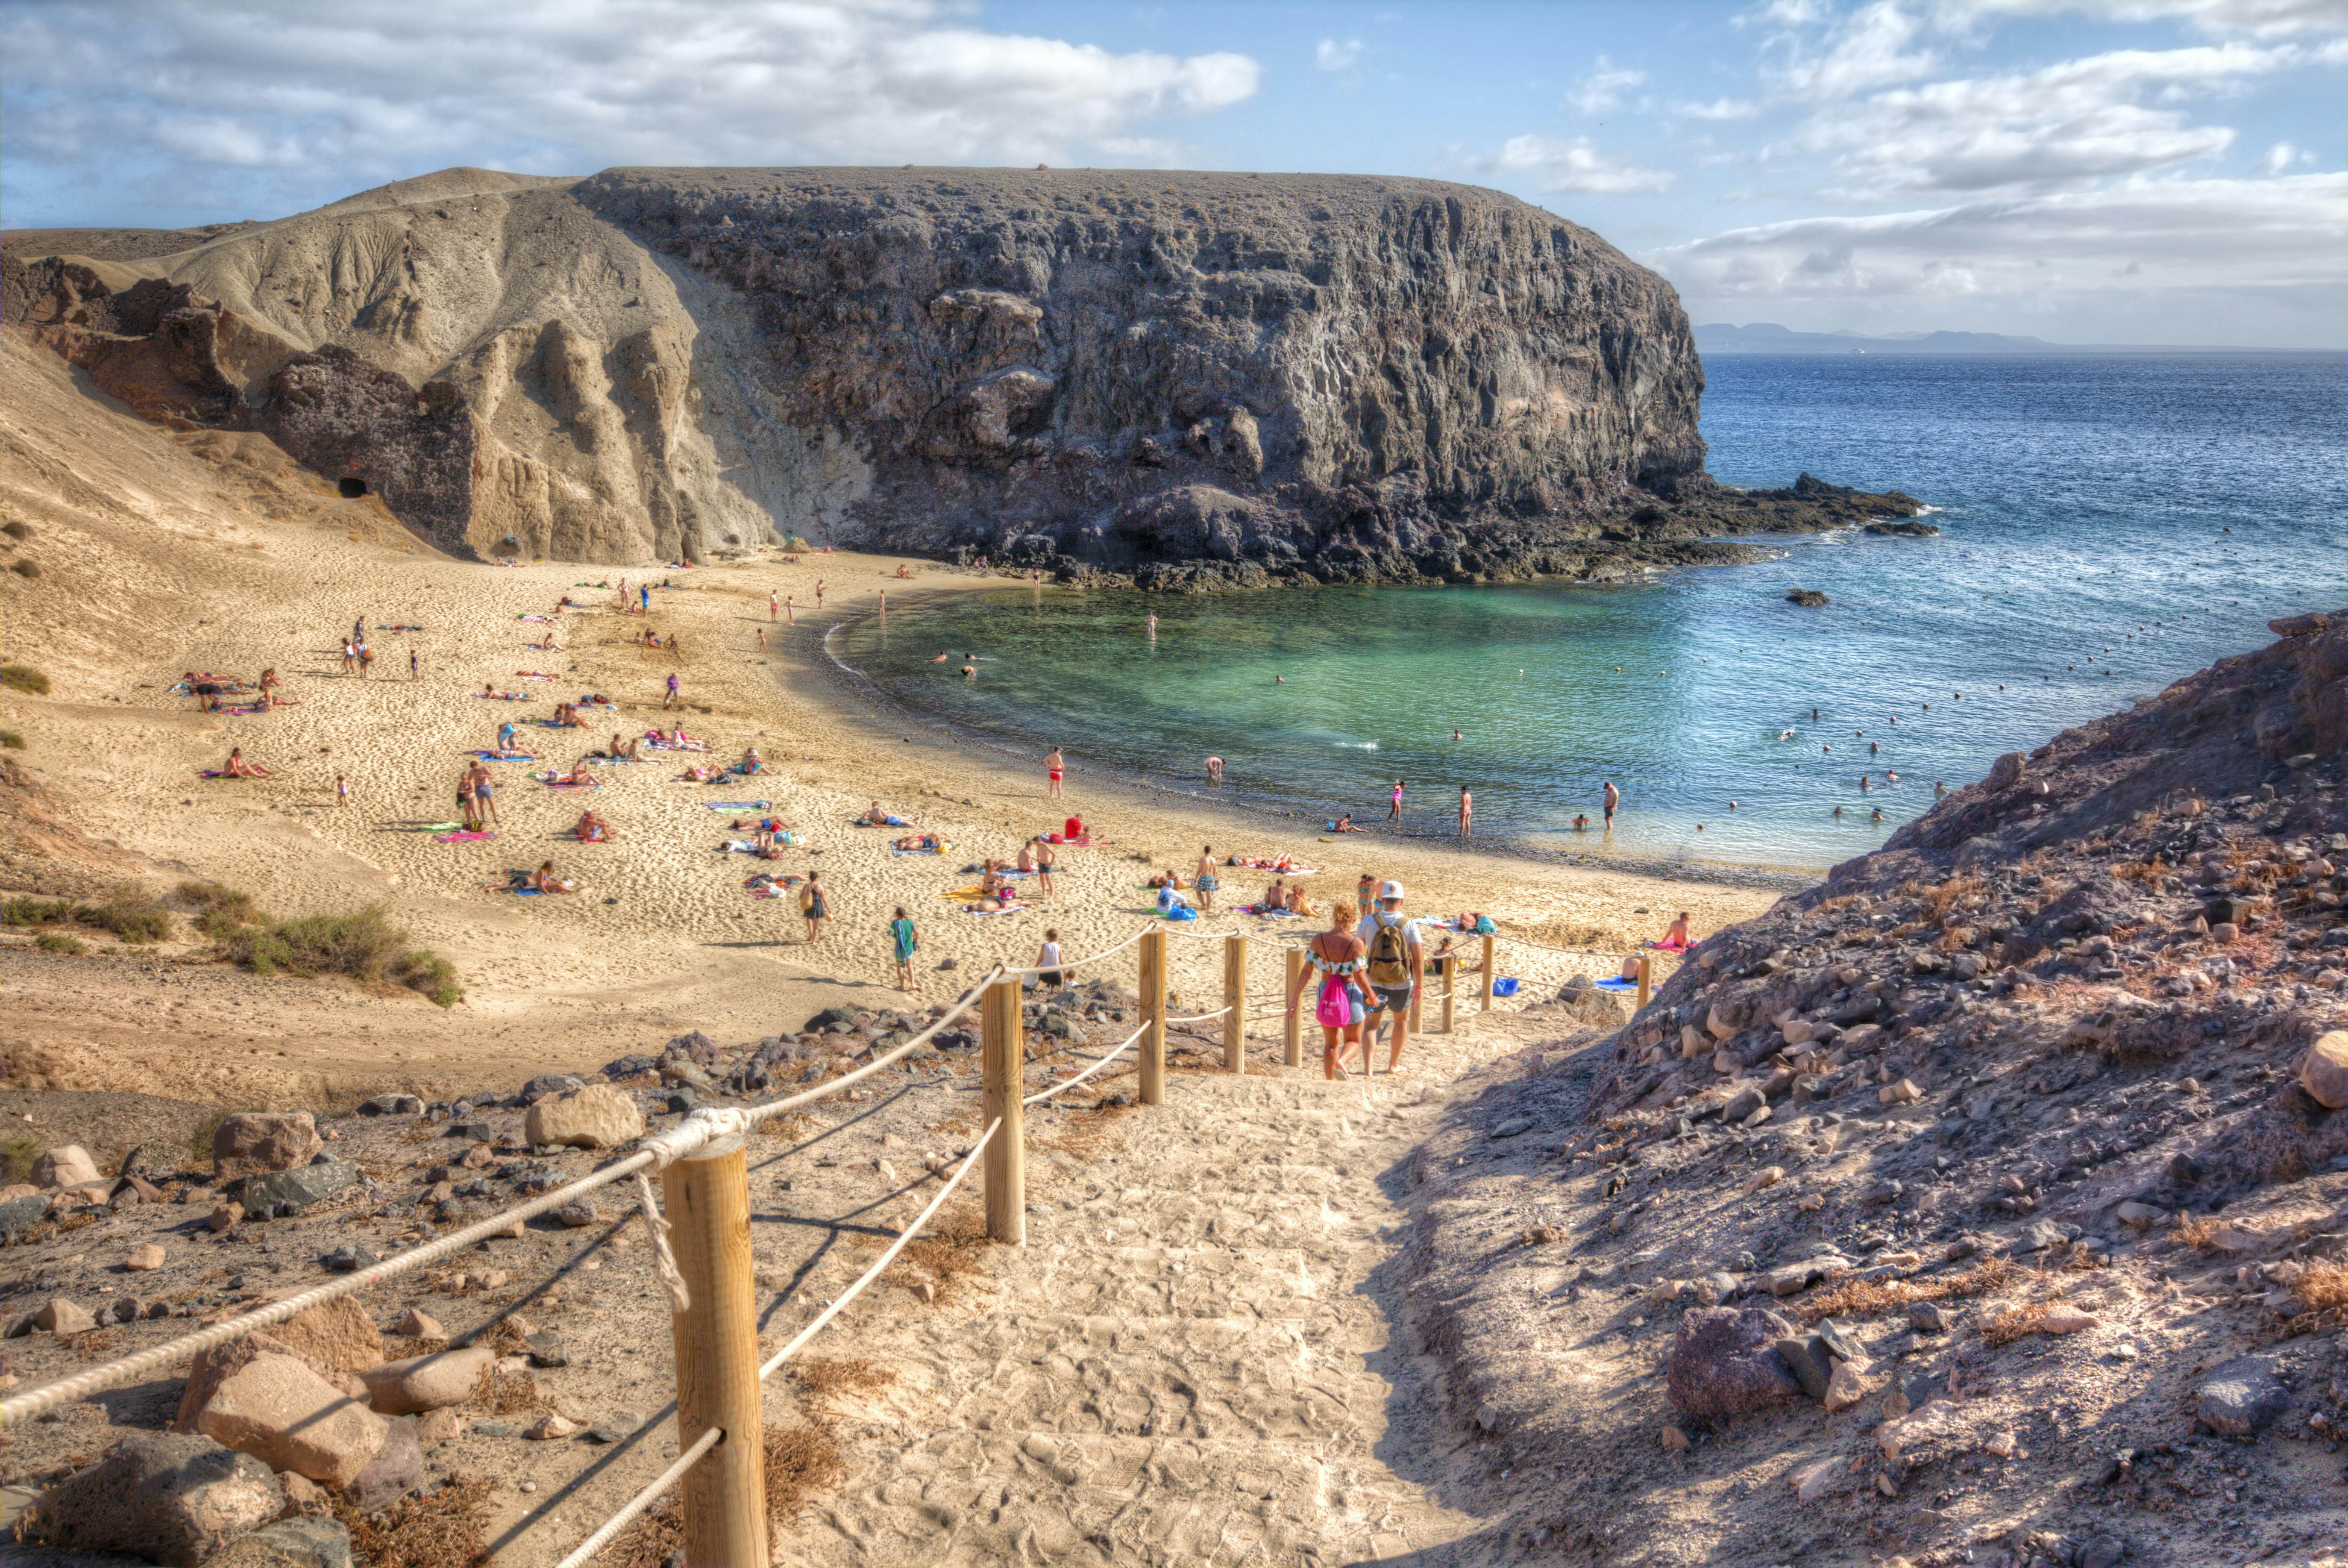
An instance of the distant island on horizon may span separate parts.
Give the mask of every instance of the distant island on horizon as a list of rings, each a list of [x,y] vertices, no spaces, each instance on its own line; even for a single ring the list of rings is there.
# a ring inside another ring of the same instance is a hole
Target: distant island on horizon
[[[2201,346],[2057,343],[2037,337],[1948,330],[1876,336],[1845,331],[1799,332],[1771,322],[1746,325],[1716,324],[1696,325],[1693,329],[1697,350],[1703,355],[1748,353],[1850,354],[2030,355],[2227,353],[2340,353],[2337,349],[2281,349],[2238,346]]]

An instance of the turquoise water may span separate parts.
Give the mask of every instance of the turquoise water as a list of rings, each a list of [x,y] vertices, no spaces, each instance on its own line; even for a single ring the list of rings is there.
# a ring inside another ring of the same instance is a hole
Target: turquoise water
[[[898,698],[1017,752],[1067,749],[1076,799],[1087,769],[1112,769],[1205,794],[1204,758],[1226,758],[1224,791],[1321,820],[1344,810],[1378,829],[1395,778],[1407,779],[1403,831],[1425,838],[1454,835],[1459,787],[1474,790],[1477,834],[1583,853],[1820,868],[1869,849],[2005,750],[2026,747],[2269,638],[2269,617],[2343,603],[2348,547],[2348,433],[2339,356],[2222,356],[2071,359],[1755,356],[1715,358],[1704,410],[1713,472],[1729,483],[1785,483],[1800,469],[1869,489],[1900,488],[1933,504],[1938,540],[1876,539],[1854,531],[1782,542],[1782,558],[1761,565],[1678,572],[1633,587],[1328,588],[1206,598],[1022,588],[901,609],[839,627],[830,650]],[[1624,796],[1613,834],[1598,831],[1601,788],[1611,778]],[[1828,606],[1804,610],[1783,599],[1797,585],[1828,592]]]

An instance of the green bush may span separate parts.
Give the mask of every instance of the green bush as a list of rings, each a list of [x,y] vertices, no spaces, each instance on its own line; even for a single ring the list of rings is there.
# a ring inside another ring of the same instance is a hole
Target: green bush
[[[448,962],[429,951],[407,949],[407,933],[389,922],[378,906],[350,913],[309,916],[262,925],[234,927],[220,938],[230,958],[261,975],[286,974],[305,978],[335,974],[372,985],[390,985],[413,989],[443,1007],[451,1006],[463,996]]]
[[[0,901],[0,923],[25,926],[77,923],[77,907],[68,901],[46,899],[31,896],[19,896]]]
[[[59,933],[43,931],[36,937],[36,946],[44,951],[71,954],[79,954],[87,952],[87,944],[77,938]]]
[[[249,893],[216,883],[192,881],[180,882],[174,891],[175,896],[196,913],[195,927],[205,935],[223,941],[245,926],[263,923],[265,918]]]
[[[26,665],[15,664],[0,664],[0,686],[6,686],[33,695],[47,696],[52,686],[44,673]]]
[[[12,521],[0,527],[0,533],[4,533],[10,538],[21,542],[33,537],[35,531],[31,525],[19,521]]]
[[[0,1181],[10,1185],[29,1182],[33,1163],[44,1150],[44,1141],[29,1134],[15,1133],[0,1140]]]
[[[171,930],[170,914],[152,895],[136,887],[125,886],[115,890],[105,905],[77,904],[68,901],[24,896],[0,900],[0,923],[17,926],[74,924],[108,931],[128,943],[148,943],[168,938]]]
[[[42,570],[36,562],[29,559],[20,559],[10,565],[9,570],[28,580],[37,578],[42,575]]]
[[[24,749],[26,744],[20,733],[13,730],[0,729],[0,748],[15,749]]]

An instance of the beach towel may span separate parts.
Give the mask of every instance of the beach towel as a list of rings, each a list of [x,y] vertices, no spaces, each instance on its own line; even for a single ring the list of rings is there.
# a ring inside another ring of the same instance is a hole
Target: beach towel
[[[1626,980],[1618,977],[1600,980],[1594,983],[1593,988],[1606,991],[1620,992],[1636,992],[1637,986],[1635,980]]]
[[[460,830],[438,832],[434,835],[436,841],[447,843],[493,841],[499,836],[495,831],[475,830]]]
[[[216,713],[237,715],[252,715],[269,711],[269,705],[265,704],[234,707],[223,707],[214,709]]]
[[[530,754],[478,749],[471,754],[479,758],[486,760],[539,760],[540,758]]]
[[[744,811],[765,810],[772,802],[763,799],[755,800],[705,801],[701,803],[707,809],[721,811]]]
[[[552,673],[524,670],[519,670],[514,673],[520,678],[545,681],[552,681],[559,678]]]
[[[412,624],[383,624],[375,628],[380,633],[420,632],[426,628],[422,625]]]
[[[1056,846],[1077,847],[1090,847],[1094,841],[1089,835],[1075,838],[1067,838],[1057,832],[1046,835],[1047,841]]]
[[[1015,903],[991,910],[973,904],[965,905],[962,912],[974,915],[990,916],[1028,912],[1031,906]]]
[[[891,855],[897,857],[928,854],[943,855],[953,848],[950,842],[942,842],[932,848],[901,849],[891,846]]]
[[[547,624],[551,623],[552,618],[545,615],[532,614],[521,614],[517,617],[519,621],[529,623]]]
[[[532,700],[520,694],[485,693],[472,694],[478,698],[484,700],[528,701]]]

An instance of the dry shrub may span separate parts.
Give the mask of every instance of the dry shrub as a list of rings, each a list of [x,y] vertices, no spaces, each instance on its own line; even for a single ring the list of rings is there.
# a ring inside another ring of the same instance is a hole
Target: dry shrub
[[[1962,925],[1952,925],[1945,929],[1933,944],[1937,951],[1945,954],[1952,954],[1971,945],[1975,934],[1971,928]]]
[[[121,1331],[116,1327],[81,1334],[74,1342],[77,1358],[87,1361],[97,1360],[109,1357],[121,1338]]]
[[[803,1426],[787,1429],[770,1426],[765,1429],[764,1469],[769,1528],[777,1529],[796,1518],[814,1493],[832,1488],[845,1476],[846,1467],[831,1432],[822,1426]],[[623,1530],[595,1561],[603,1568],[658,1568],[685,1547],[679,1502],[674,1491]]]
[[[935,1285],[937,1301],[945,1301],[960,1279],[979,1268],[989,1246],[982,1207],[975,1200],[955,1200],[941,1211],[925,1232],[908,1243],[891,1270],[901,1284],[925,1274]]]
[[[1982,1295],[2006,1284],[2017,1272],[2015,1265],[2004,1259],[1993,1259],[1959,1274],[1930,1281],[1891,1280],[1874,1282],[1854,1280],[1821,1292],[1804,1304],[1801,1311],[1806,1321],[1814,1323],[1828,1316],[1870,1315],[1902,1307],[1913,1302]]]
[[[2348,1305],[2348,1264],[2334,1262],[2317,1262],[2308,1265],[2291,1287],[2292,1293],[2309,1308],[2318,1311]]]
[[[861,1394],[885,1387],[896,1382],[896,1374],[860,1357],[814,1357],[793,1360],[789,1365],[793,1377],[804,1386],[812,1396],[819,1399]]]
[[[2168,869],[2157,854],[2146,862],[2116,865],[2111,868],[2111,875],[2118,880],[2149,884],[2162,880]]]
[[[485,1370],[468,1404],[473,1408],[488,1415],[521,1415],[546,1408],[546,1401],[534,1381],[526,1372],[502,1370],[493,1366]]]
[[[362,1516],[337,1493],[330,1499],[336,1516],[350,1532],[355,1561],[364,1568],[458,1568],[481,1562],[488,1549],[489,1480],[453,1476],[433,1491],[402,1499],[384,1513]]]
[[[2183,1244],[2196,1249],[2212,1246],[2215,1237],[2226,1228],[2226,1222],[2212,1215],[2195,1215],[2182,1218],[2174,1228],[2175,1238]]]
[[[1965,875],[1952,878],[1925,892],[1921,898],[1921,918],[1940,919],[1961,902],[1982,891],[1985,885],[1978,876]]]
[[[1983,1345],[1994,1348],[2010,1344],[2038,1332],[2052,1305],[2048,1302],[2033,1302],[2001,1311],[1982,1329]]]

